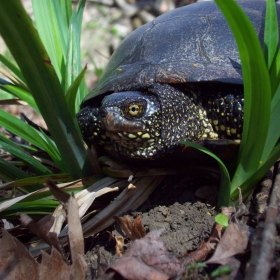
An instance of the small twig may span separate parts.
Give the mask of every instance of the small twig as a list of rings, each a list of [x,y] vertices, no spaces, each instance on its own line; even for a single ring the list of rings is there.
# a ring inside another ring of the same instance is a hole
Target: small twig
[[[269,274],[271,269],[273,257],[273,252],[275,244],[276,226],[275,222],[278,214],[278,208],[280,188],[280,165],[278,162],[277,168],[277,172],[273,186],[272,193],[271,193],[269,206],[267,207],[265,221],[260,221],[259,226],[257,230],[256,235],[253,241],[252,250],[252,256],[247,271],[245,280],[262,280],[268,279]]]

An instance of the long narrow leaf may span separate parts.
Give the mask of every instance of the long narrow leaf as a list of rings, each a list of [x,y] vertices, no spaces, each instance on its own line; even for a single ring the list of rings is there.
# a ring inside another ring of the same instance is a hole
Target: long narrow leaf
[[[52,173],[48,168],[43,165],[37,160],[23,151],[13,143],[4,143],[0,138],[0,149],[4,150],[4,151],[8,152],[21,160],[25,163],[25,165],[29,167],[35,174],[40,175],[46,174],[50,174]]]
[[[17,85],[12,85],[8,84],[10,85],[1,85],[1,88],[12,94],[20,99],[24,101],[30,106],[33,108],[39,113],[39,110],[36,103],[34,99],[30,93],[30,92],[16,86]]]
[[[44,119],[61,154],[63,161],[67,166],[68,172],[75,178],[79,178],[91,173],[90,167],[80,134],[77,130],[67,105],[63,92],[56,74],[48,56],[42,44],[35,28],[33,27],[32,22],[23,7],[20,1],[16,0],[0,1],[0,32],[20,68]]]
[[[268,132],[267,137],[264,148],[262,157],[262,161],[265,162],[278,141],[279,141],[280,135],[279,125],[280,113],[280,84],[276,93],[275,93],[271,103],[271,115]]]
[[[75,80],[77,76],[81,73],[82,69],[81,67],[80,50],[80,45],[81,29],[83,12],[86,0],[81,0],[77,9],[72,15],[68,33],[69,38],[67,52],[65,80],[67,90]],[[84,80],[82,80],[77,93],[75,105],[75,114],[79,110],[79,106],[87,93],[86,85]],[[72,111],[72,106],[71,109]]]
[[[64,86],[64,81],[63,83],[64,75],[65,62],[67,47],[67,32],[68,28],[67,23],[67,19],[62,17],[61,11],[61,7],[58,1],[33,0],[32,3],[34,11],[35,21],[40,37],[49,55],[60,81],[62,86]]]
[[[70,111],[73,117],[74,117],[77,112],[76,103],[78,92],[79,87],[81,84],[81,82],[84,82],[84,76],[87,69],[87,67],[85,67],[73,82],[71,86],[69,87],[67,91],[66,96],[67,103],[70,109]]]
[[[59,205],[59,202],[54,200],[38,200],[40,201],[24,202],[19,202],[14,204],[7,209],[1,212],[1,217],[6,217],[18,215],[19,213],[23,214],[34,215],[45,215],[52,214],[57,206]]]
[[[12,181],[21,178],[27,178],[28,176],[28,174],[27,174],[18,168],[9,163],[5,161],[0,158],[0,178],[2,178],[2,180],[8,181]]]
[[[60,161],[61,163],[61,158],[56,146],[51,140],[47,141],[42,133],[36,130],[21,120],[9,114],[2,110],[0,110],[0,125],[4,127],[9,131],[20,137],[41,149],[47,152],[52,158],[57,165],[63,170],[66,168],[62,166],[64,165],[59,165]]]
[[[66,21],[67,26],[69,26],[72,14],[72,1],[70,0],[61,0],[59,1],[60,3],[62,16]]]
[[[181,145],[182,144],[189,146],[198,150],[210,156],[216,160],[219,165],[220,170],[221,174],[221,179],[219,193],[219,200],[217,206],[217,208],[221,208],[220,207],[229,205],[230,201],[230,177],[228,171],[226,167],[219,157],[218,157],[209,150],[206,148],[196,143],[188,141],[181,141]]]
[[[10,182],[3,184],[0,185],[0,190],[5,189],[16,188],[28,185],[45,184],[47,179],[49,179],[53,181],[54,182],[68,182],[72,179],[71,178],[69,174],[62,173],[60,174],[55,174],[38,176],[30,177]],[[48,188],[45,189],[49,190]],[[38,199],[38,197],[35,198]],[[40,199],[42,198],[41,196]]]
[[[25,83],[24,77],[23,76],[19,68],[4,56],[1,53],[0,55],[0,60],[7,68],[11,70],[14,75],[24,83]]]
[[[270,69],[273,62],[277,54],[279,47],[279,43],[278,22],[276,9],[275,0],[267,0],[266,11],[265,29],[264,36],[264,54],[268,70],[269,69]]]
[[[249,196],[252,192],[252,186],[256,185],[266,173],[269,169],[280,157],[280,144],[278,144],[273,150],[271,153],[269,157],[264,164],[262,164],[258,170],[258,172],[256,172],[250,177],[242,184],[242,194],[245,199],[249,197]],[[238,196],[238,191],[234,190],[232,194],[232,198],[236,200],[237,200]]]
[[[269,73],[271,84],[271,86],[272,98],[273,96],[280,84],[280,51],[278,48],[278,51],[274,60],[273,61],[269,71]]]
[[[215,0],[215,1],[225,16],[236,40],[241,60],[244,84],[244,93],[245,97],[244,112],[244,122],[242,140],[239,155],[238,166],[231,184],[231,193],[252,175],[259,167],[262,163],[262,154],[267,134],[270,115],[270,106],[271,96],[270,81],[268,73],[259,40],[251,23],[243,11],[234,0],[229,0],[225,1],[221,0]]]

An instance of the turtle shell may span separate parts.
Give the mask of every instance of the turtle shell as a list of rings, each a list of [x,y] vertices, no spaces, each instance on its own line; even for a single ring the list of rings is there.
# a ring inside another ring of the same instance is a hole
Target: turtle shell
[[[211,1],[206,1],[193,4],[168,12],[137,29],[124,39],[112,56],[102,76],[96,86],[86,97],[82,103],[82,107],[92,103],[95,97],[114,92],[116,88],[137,83],[166,83],[170,84],[194,82],[217,82],[233,84],[243,84],[241,64],[236,43],[227,22],[215,3]],[[260,38],[260,42],[263,42],[266,2],[262,0],[247,0],[238,2],[247,14]],[[278,8],[278,16],[280,19],[280,9]]]

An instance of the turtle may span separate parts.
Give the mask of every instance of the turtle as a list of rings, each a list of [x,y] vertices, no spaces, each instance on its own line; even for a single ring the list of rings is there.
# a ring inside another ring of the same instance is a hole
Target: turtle
[[[137,29],[125,38],[113,54],[102,76],[93,90],[86,96],[81,105],[81,109],[77,116],[78,121],[84,140],[89,146],[93,145],[103,149],[113,157],[134,161],[160,161],[171,156],[177,160],[178,151],[183,152],[181,141],[210,143],[210,147],[216,147],[219,142],[224,146],[242,138],[244,106],[243,81],[241,63],[236,43],[232,33],[223,15],[213,1],[206,1],[192,4],[170,11]],[[238,2],[251,21],[259,37],[261,43],[263,43],[266,2],[262,0],[247,0]],[[280,10],[277,3],[277,12],[279,18]],[[190,155],[189,150],[184,157]]]

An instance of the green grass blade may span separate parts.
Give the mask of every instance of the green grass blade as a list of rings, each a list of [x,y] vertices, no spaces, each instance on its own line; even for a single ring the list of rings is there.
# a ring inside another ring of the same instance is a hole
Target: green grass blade
[[[220,170],[221,174],[221,179],[219,191],[219,200],[217,206],[218,209],[223,206],[228,206],[230,202],[230,177],[228,171],[226,167],[219,157],[218,157],[209,150],[206,148],[196,143],[187,141],[181,141],[180,143],[191,147],[197,149],[202,152],[210,156],[216,160],[219,165]]]
[[[24,172],[18,168],[9,163],[5,161],[0,158],[0,178],[5,181],[12,181],[16,180],[20,178],[27,178],[29,175]]]
[[[70,111],[73,117],[75,116],[77,112],[76,103],[78,92],[79,87],[81,84],[81,82],[84,82],[84,76],[87,69],[86,67],[85,67],[74,81],[67,91],[66,96],[67,103],[70,109]],[[79,111],[79,108],[78,109]]]
[[[267,138],[264,149],[262,157],[262,161],[265,162],[269,155],[270,155],[273,148],[279,140],[280,136],[279,122],[280,116],[280,84],[278,88],[278,89],[273,98],[271,104],[271,118],[269,126]]]
[[[279,47],[279,42],[278,23],[277,14],[275,0],[269,0],[267,1],[266,10],[265,30],[264,33],[264,54],[266,62],[267,68],[270,69],[273,62],[278,52]]]
[[[15,85],[2,85],[1,88],[5,90],[15,96],[24,101],[28,103],[28,105],[35,109],[38,113],[40,113],[36,103],[34,99],[30,93],[30,92],[23,89]]]
[[[69,174],[63,173],[59,173],[61,174],[55,174],[38,176],[30,177],[10,182],[0,185],[0,190],[4,189],[8,189],[22,187],[28,185],[44,184],[48,178],[54,182],[68,182],[71,180],[71,176]],[[27,199],[34,200],[34,196],[35,194],[31,194]],[[46,196],[44,195],[42,196],[37,196],[36,199],[40,199]],[[44,190],[41,191],[43,192],[36,192],[36,194],[40,193],[44,192]],[[46,189],[49,191],[48,187]],[[50,192],[48,192],[49,196]],[[26,197],[25,200],[26,201]]]
[[[59,167],[61,171],[66,173],[67,169],[67,168],[64,162],[61,158],[60,154],[57,148],[54,144],[52,140],[41,130],[40,133],[40,135],[42,139],[43,140],[46,147],[47,147],[47,151],[50,156],[54,161],[58,167]]]
[[[45,151],[50,155],[53,160],[62,170],[66,170],[66,168],[61,161],[61,157],[54,142],[50,140],[47,140],[45,135],[27,124],[21,120],[9,114],[2,110],[0,110],[0,125],[4,127],[9,131],[10,131],[16,135]]]
[[[280,84],[280,51],[278,48],[278,51],[274,60],[273,61],[269,71],[269,73],[271,84],[271,90],[272,96],[273,98],[274,94],[279,86]]]
[[[52,173],[48,168],[43,165],[37,160],[32,157],[18,147],[11,141],[10,142],[12,143],[5,143],[2,141],[1,140],[2,136],[0,134],[0,149],[4,150],[4,151],[8,152],[19,159],[22,160],[25,165],[29,167],[31,171],[32,171],[37,175],[51,174]]]
[[[68,34],[69,38],[67,52],[67,60],[65,77],[66,87],[68,89],[75,80],[77,76],[82,72],[81,64],[80,45],[81,29],[83,12],[86,0],[80,0],[77,10],[73,12],[70,23],[69,28]],[[86,85],[84,80],[82,80],[80,85],[76,96],[75,107],[75,113],[77,113],[80,105],[83,99],[87,95],[87,90]]]
[[[60,3],[62,16],[66,21],[67,26],[69,26],[72,14],[72,4],[71,0],[61,0],[59,1]]]
[[[67,171],[75,178],[79,178],[90,174],[91,170],[80,134],[77,130],[67,105],[64,94],[56,74],[48,56],[41,42],[37,32],[19,0],[12,0],[10,1],[0,1],[0,32],[22,72],[28,86],[46,123],[59,150],[64,163],[67,165]]]
[[[239,153],[238,166],[231,183],[231,193],[233,191],[256,172],[262,163],[262,156],[267,134],[270,117],[270,106],[271,96],[270,81],[263,54],[258,38],[252,25],[243,11],[234,0],[229,0],[225,1],[221,0],[215,0],[215,1],[225,16],[236,40],[241,60],[244,83],[244,93],[245,97],[244,112],[244,123],[242,140]]]
[[[1,54],[0,55],[0,60],[15,76],[24,83],[25,83],[24,77],[23,76],[19,68],[9,60]]]
[[[47,1],[43,0],[32,0],[33,10],[34,10],[35,22],[37,28],[41,39],[50,57],[52,63],[61,82],[61,85],[64,86],[64,82],[62,81],[64,77],[65,62],[67,47],[67,30],[68,32],[67,18],[62,17],[61,7],[59,1],[55,1],[51,0]]]
[[[258,170],[258,172],[256,172],[244,182],[241,186],[243,198],[247,199],[252,192],[252,186],[256,185],[262,178],[273,164],[280,158],[280,144],[278,144],[272,151],[270,155],[264,164],[262,164]],[[238,199],[238,190],[234,190],[232,194],[232,198],[236,200]]]
[[[26,178],[30,177],[30,174],[28,174],[23,171],[12,164],[6,161],[5,161],[0,158],[0,178],[5,181],[7,182],[14,181],[19,179]],[[27,185],[17,188],[22,191],[24,193],[29,193],[35,191],[43,187],[39,185]]]
[[[55,209],[59,204],[59,202],[54,200],[38,200],[40,201],[24,202],[18,202],[8,208],[0,213],[0,217],[3,218],[20,214],[37,215],[45,215],[52,214]]]

